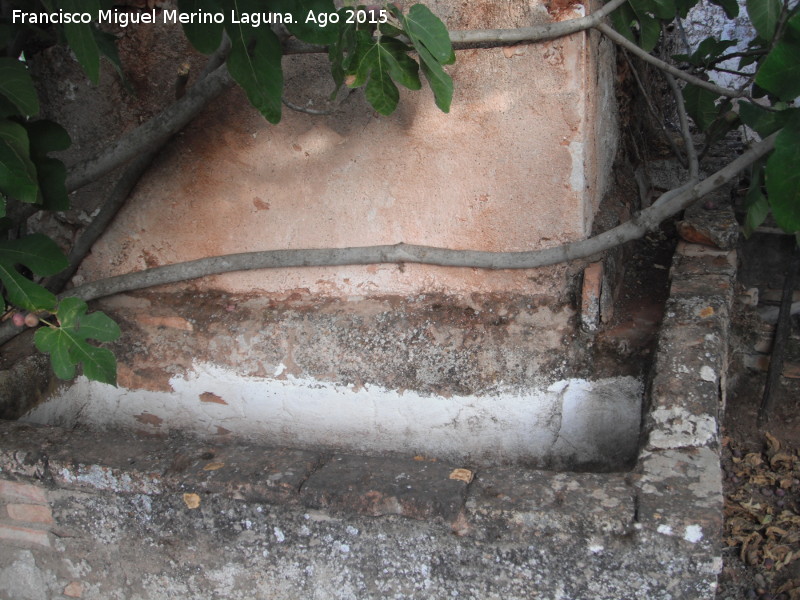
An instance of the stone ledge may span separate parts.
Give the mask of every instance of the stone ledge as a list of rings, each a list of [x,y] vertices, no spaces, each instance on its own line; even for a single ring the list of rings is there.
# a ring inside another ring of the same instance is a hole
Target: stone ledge
[[[492,468],[477,473],[433,459],[336,455],[254,445],[217,445],[185,438],[149,438],[126,432],[93,432],[0,421],[0,471],[6,476],[42,481],[61,489],[95,492],[158,495],[182,494],[217,495],[236,500],[319,510],[334,515],[396,516],[431,521],[485,538],[482,529],[502,530],[510,538],[547,532],[624,533],[632,526],[635,500],[623,474],[557,473],[534,471],[521,467]]]

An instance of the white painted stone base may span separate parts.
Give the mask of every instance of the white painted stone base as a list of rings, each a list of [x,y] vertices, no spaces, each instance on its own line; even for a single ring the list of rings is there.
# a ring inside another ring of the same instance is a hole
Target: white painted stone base
[[[613,466],[636,456],[641,417],[642,383],[633,377],[617,377],[594,381],[570,378],[539,389],[507,391],[485,396],[424,396],[412,391],[397,391],[369,385],[357,389],[312,379],[243,377],[214,365],[198,364],[188,378],[176,377],[169,382],[174,392],[130,390],[89,381],[83,378],[31,411],[21,420],[70,427],[81,425],[104,428],[117,427],[163,433],[176,429],[207,437],[230,436],[259,440],[263,443],[293,447],[323,447],[354,452],[396,452],[470,462],[527,461],[546,466]]]

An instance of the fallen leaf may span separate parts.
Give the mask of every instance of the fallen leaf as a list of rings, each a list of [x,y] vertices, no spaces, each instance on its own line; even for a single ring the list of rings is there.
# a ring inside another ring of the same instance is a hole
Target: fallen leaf
[[[183,500],[186,505],[189,509],[197,509],[200,505],[200,496],[194,493],[183,493]]]
[[[203,467],[204,472],[205,471],[210,471],[217,470],[223,467],[225,463],[221,462],[211,462],[207,464]]]
[[[771,454],[776,452],[781,449],[781,445],[780,441],[768,432],[764,432],[767,439],[768,447],[768,452]]]
[[[472,481],[473,477],[473,472],[467,469],[460,468],[452,471],[449,476],[449,479],[462,481],[468,484]]]

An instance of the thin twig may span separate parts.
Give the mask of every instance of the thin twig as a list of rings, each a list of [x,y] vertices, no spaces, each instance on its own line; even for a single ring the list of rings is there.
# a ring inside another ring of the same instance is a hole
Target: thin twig
[[[280,99],[286,107],[294,111],[317,116],[324,116],[333,114],[337,109],[334,107],[326,109],[315,109],[301,106],[288,101],[284,96]]]
[[[722,87],[699,78],[683,71],[674,66],[651,55],[605,24],[599,23],[593,27],[610,39],[615,43],[625,48],[635,55],[643,60],[676,77],[690,83],[713,92],[721,96],[732,98],[738,98],[744,96],[744,91],[738,91]]]
[[[664,124],[663,120],[656,110],[651,98],[642,81],[635,66],[631,60],[627,51],[623,48],[623,55],[633,75],[639,89],[646,102],[648,109],[664,135],[674,154],[683,167],[687,167],[688,163],[686,158],[679,148],[675,141],[666,128]]]
[[[758,426],[761,427],[769,419],[774,403],[776,390],[779,386],[784,362],[786,347],[791,331],[791,308],[795,277],[800,266],[800,245],[795,244],[788,271],[784,283],[778,318],[765,387],[758,415]]]
[[[699,175],[699,163],[690,128],[683,98],[681,90],[673,76],[665,72],[663,74],[673,94],[676,104],[681,131],[683,137],[689,165],[689,178],[696,179]]]

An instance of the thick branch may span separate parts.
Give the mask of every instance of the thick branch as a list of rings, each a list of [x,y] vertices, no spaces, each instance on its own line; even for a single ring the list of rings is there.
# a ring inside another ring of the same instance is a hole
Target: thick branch
[[[588,257],[631,240],[637,239],[656,227],[663,221],[734,178],[741,171],[772,150],[777,132],[744,153],[734,161],[699,183],[691,182],[665,193],[650,207],[644,210],[631,220],[595,237],[541,250],[521,252],[496,252],[469,250],[456,250],[425,246],[404,244],[332,249],[269,250],[206,258],[154,268],[84,284],[63,293],[60,297],[75,296],[87,301],[115,294],[229,272],[259,269],[357,265],[389,263],[412,263],[442,266],[493,269],[530,269]],[[0,326],[0,344],[4,343],[21,331],[9,321]]]
[[[107,200],[103,202],[100,210],[72,248],[68,257],[69,267],[46,280],[43,284],[48,289],[56,293],[60,292],[75,273],[93,245],[106,230],[144,173],[148,169],[158,152],[158,148],[138,157],[127,166],[111,192]]]
[[[554,39],[596,27],[609,14],[626,2],[628,0],[613,0],[605,5],[600,9],[586,16],[569,20],[513,29],[503,29],[460,31],[454,31],[450,32],[451,41],[456,49],[460,49],[478,46],[488,46],[507,45],[522,42],[534,42]]]
[[[68,191],[73,191],[91,182],[131,159],[158,147],[166,140],[185,126],[205,107],[208,102],[233,84],[233,80],[229,74],[226,67],[222,66],[192,87],[183,97],[161,113],[124,136],[89,160],[79,163],[71,168],[66,181]]]

